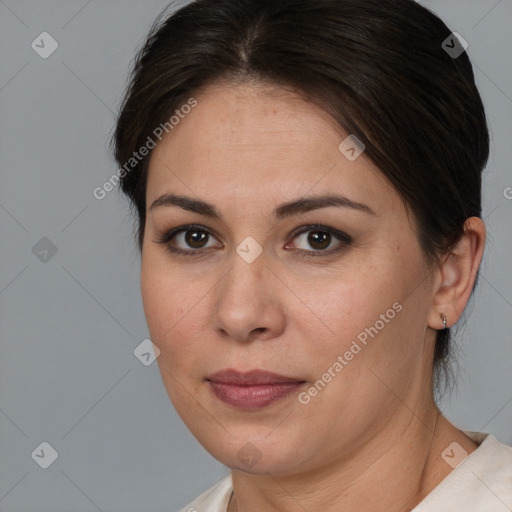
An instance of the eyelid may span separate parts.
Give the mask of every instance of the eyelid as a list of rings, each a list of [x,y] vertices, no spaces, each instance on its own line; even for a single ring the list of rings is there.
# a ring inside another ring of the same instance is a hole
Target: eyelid
[[[324,231],[332,234],[341,241],[350,242],[352,241],[352,238],[346,233],[340,230],[322,224],[316,223],[301,226],[295,230],[290,234],[290,237],[296,238],[297,236],[309,231],[313,231],[315,230],[320,231]]]
[[[164,244],[168,250],[172,253],[180,255],[187,255],[198,256],[203,254],[212,248],[200,249],[182,249],[171,246],[171,241],[174,240],[177,235],[185,232],[195,230],[204,232],[216,239],[218,239],[218,237],[214,231],[204,225],[198,224],[188,224],[184,225],[181,225],[164,232],[162,235],[158,236],[155,242],[160,244]]]
[[[203,225],[199,224],[188,224],[182,225],[170,229],[166,231],[159,237],[158,242],[165,243],[169,241],[176,235],[182,232],[190,231],[195,229],[199,231],[203,231],[215,237],[217,236],[214,231],[207,227]]]
[[[293,231],[290,236],[292,240],[309,231],[321,231],[329,233],[335,237],[340,243],[336,246],[334,248],[322,250],[315,250],[293,249],[294,252],[303,257],[307,257],[326,256],[331,255],[343,249],[346,245],[350,245],[352,242],[352,237],[346,233],[337,229],[318,223],[311,224],[302,226]]]

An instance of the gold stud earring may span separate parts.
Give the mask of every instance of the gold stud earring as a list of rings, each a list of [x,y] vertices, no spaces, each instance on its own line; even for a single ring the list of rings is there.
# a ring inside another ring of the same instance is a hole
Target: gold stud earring
[[[442,313],[440,313],[440,316],[443,322],[443,330],[446,329],[447,320],[444,314]]]

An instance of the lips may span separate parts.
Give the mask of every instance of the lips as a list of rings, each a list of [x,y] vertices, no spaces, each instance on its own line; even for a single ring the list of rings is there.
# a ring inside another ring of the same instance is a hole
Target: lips
[[[231,369],[229,369],[220,371],[209,376],[207,380],[220,383],[244,386],[249,386],[269,384],[278,384],[294,382],[304,382],[303,380],[287,377],[271,372],[260,370],[251,370],[247,372],[241,372]]]
[[[215,396],[222,401],[230,405],[240,409],[258,409],[269,405],[287,396],[304,384],[304,380],[288,377],[271,372],[260,370],[253,370],[246,372],[241,372],[231,369],[226,369],[211,375],[206,379]]]

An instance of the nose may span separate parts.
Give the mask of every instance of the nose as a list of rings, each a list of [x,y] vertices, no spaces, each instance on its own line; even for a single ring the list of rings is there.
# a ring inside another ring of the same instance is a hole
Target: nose
[[[284,309],[282,304],[283,296],[283,285],[268,265],[264,252],[256,260],[249,263],[236,253],[232,267],[215,289],[216,296],[213,322],[216,332],[223,338],[243,343],[255,340],[269,340],[280,335],[284,329],[285,323]]]

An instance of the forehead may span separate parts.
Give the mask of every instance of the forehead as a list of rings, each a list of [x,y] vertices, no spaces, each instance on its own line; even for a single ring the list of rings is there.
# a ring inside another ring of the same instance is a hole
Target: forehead
[[[198,103],[157,145],[150,159],[147,193],[147,204],[164,192],[192,193],[212,203],[232,203],[234,199],[261,203],[262,208],[267,201],[279,202],[310,193],[323,193],[335,191],[351,197],[355,201],[371,202],[374,210],[397,210],[401,208],[397,193],[378,169],[364,154],[351,162],[339,149],[339,145],[348,135],[326,111],[296,94],[276,87],[244,85],[239,86],[218,84],[210,86],[194,97]]]

